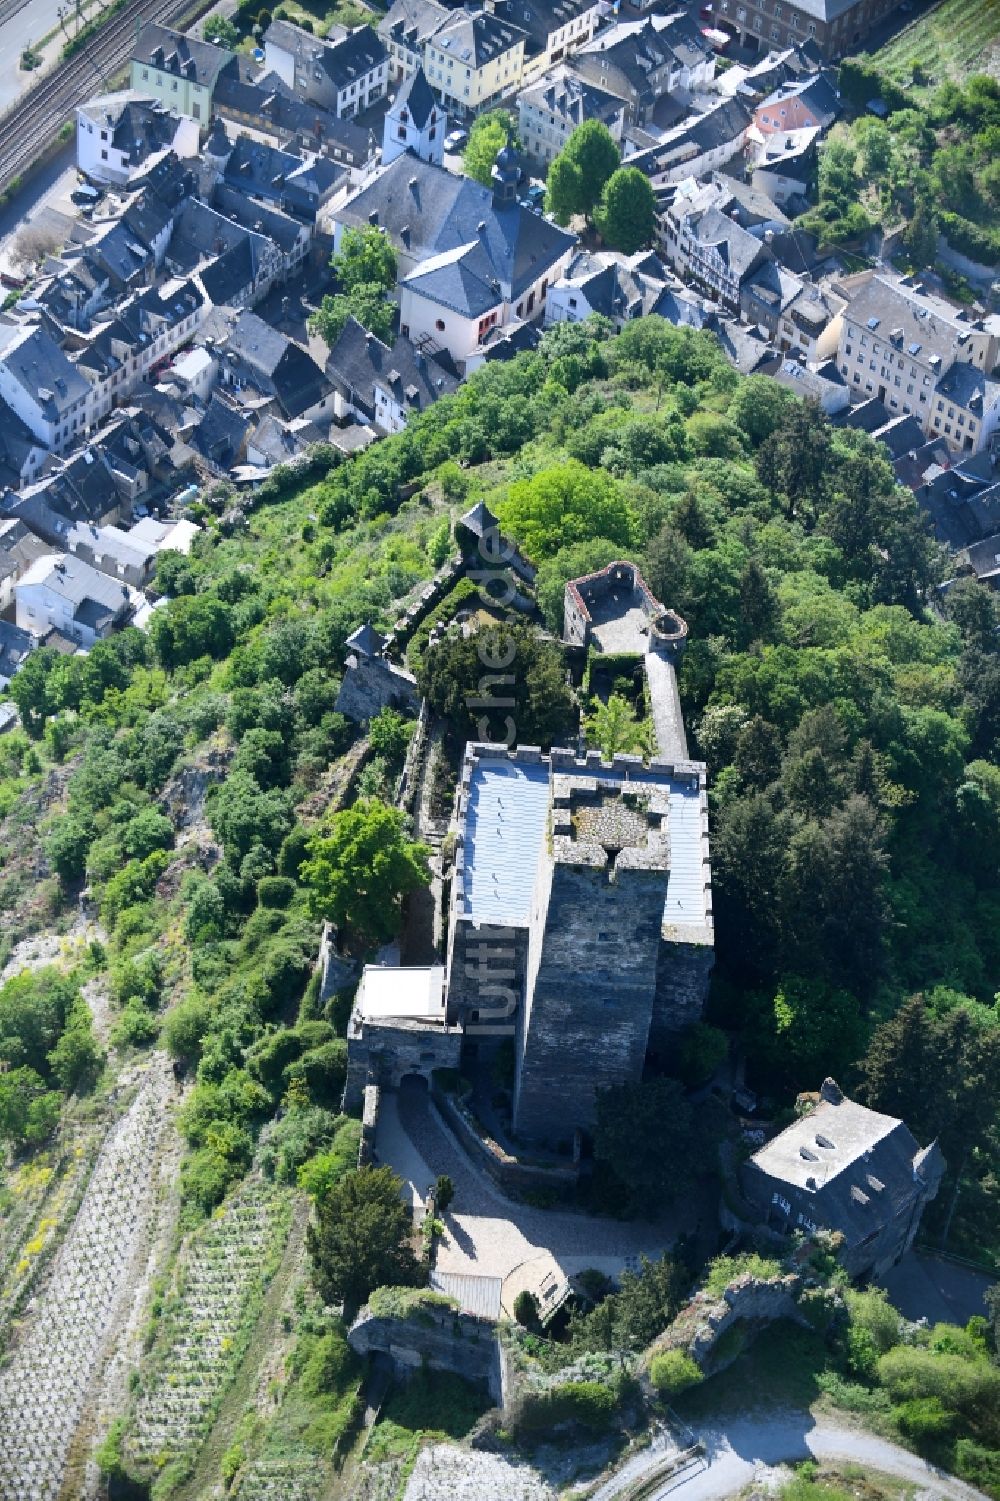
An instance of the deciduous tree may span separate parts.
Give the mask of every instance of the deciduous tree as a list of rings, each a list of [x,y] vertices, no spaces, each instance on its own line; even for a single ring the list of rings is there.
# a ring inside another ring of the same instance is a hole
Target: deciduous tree
[[[311,909],[316,916],[348,928],[365,943],[386,943],[400,931],[402,897],[429,882],[428,848],[407,838],[402,813],[375,798],[360,800],[351,807],[336,812],[310,842],[308,859],[301,868],[301,878],[309,888]]]

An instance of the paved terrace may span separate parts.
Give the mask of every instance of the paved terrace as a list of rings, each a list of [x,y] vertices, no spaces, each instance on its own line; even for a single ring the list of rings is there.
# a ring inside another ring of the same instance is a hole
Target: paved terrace
[[[432,1106],[423,1080],[406,1080],[399,1092],[383,1091],[376,1137],[377,1162],[390,1165],[403,1178],[409,1203],[422,1208],[427,1190],[441,1172],[450,1175],[456,1189],[452,1208],[446,1216],[446,1233],[439,1243],[436,1272],[500,1279],[502,1308],[510,1315],[517,1292],[526,1287],[538,1294],[555,1272],[567,1277],[591,1266],[617,1278],[625,1267],[638,1268],[641,1254],[655,1260],[670,1248],[679,1233],[715,1211],[712,1204],[698,1196],[654,1225],[644,1222],[623,1222],[564,1211],[539,1210],[507,1198],[473,1163],[451,1135]]]

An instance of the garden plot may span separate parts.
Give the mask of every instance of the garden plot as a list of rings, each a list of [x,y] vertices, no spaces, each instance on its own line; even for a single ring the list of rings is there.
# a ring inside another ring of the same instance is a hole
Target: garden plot
[[[234,1493],[238,1501],[319,1501],[323,1484],[323,1477],[314,1460],[262,1460],[252,1463],[241,1478]]]
[[[194,1232],[178,1258],[174,1291],[164,1307],[155,1344],[145,1368],[143,1382],[127,1426],[126,1448],[142,1467],[159,1468],[190,1449],[205,1436],[214,1417],[216,1405],[242,1355],[266,1283],[279,1262],[291,1219],[292,1194],[251,1175],[207,1223]]]
[[[170,1070],[162,1056],[153,1057],[133,1104],[110,1131],[101,1150],[80,1207],[48,1279],[38,1295],[8,1363],[0,1372],[0,1497],[14,1501],[54,1501],[61,1489],[67,1454],[111,1333],[128,1299],[131,1275],[142,1247],[152,1206],[153,1171],[172,1087]]]

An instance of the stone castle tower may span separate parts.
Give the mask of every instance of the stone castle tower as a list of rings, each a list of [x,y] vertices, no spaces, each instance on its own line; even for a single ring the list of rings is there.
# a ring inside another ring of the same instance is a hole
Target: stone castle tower
[[[653,1017],[662,926],[670,872],[669,798],[665,788],[556,772],[552,782],[547,848],[542,852],[530,914],[526,986],[516,1042],[514,1129],[524,1136],[551,1140],[594,1125],[596,1094],[601,1087],[640,1079]]]

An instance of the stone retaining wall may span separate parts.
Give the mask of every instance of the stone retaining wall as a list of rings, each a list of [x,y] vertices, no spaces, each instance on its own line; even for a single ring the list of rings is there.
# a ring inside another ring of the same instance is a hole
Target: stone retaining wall
[[[459,1139],[462,1146],[500,1188],[513,1193],[555,1189],[561,1191],[574,1188],[579,1178],[579,1169],[576,1164],[550,1167],[522,1162],[506,1153],[498,1143],[486,1141],[452,1098],[439,1090],[434,1090],[434,1100],[446,1124]]]
[[[357,1354],[381,1353],[389,1355],[397,1375],[405,1376],[426,1366],[435,1370],[451,1372],[475,1383],[486,1386],[493,1402],[502,1404],[505,1384],[499,1341],[492,1321],[461,1313],[455,1309],[430,1306],[419,1306],[401,1317],[377,1317],[367,1308],[362,1310],[347,1336],[350,1344]]]

